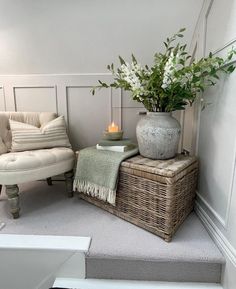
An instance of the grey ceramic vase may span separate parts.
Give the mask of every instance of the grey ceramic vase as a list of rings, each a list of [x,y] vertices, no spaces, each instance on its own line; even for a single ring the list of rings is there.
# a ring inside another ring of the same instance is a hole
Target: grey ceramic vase
[[[179,122],[175,118],[171,116],[171,113],[161,112],[148,112],[146,116],[141,119],[138,123],[136,128],[136,132],[140,154],[145,157],[152,159],[167,159],[175,157],[177,152],[181,129]]]

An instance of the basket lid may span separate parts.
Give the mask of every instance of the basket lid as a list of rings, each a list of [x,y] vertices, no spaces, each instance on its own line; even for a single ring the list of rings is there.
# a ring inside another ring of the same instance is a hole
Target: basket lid
[[[154,174],[166,177],[174,177],[184,170],[188,167],[197,162],[197,158],[193,156],[187,156],[180,154],[179,154],[174,158],[166,160],[154,160],[143,157],[140,155],[130,158],[126,160],[121,163],[121,167],[124,167],[142,171],[145,172]]]

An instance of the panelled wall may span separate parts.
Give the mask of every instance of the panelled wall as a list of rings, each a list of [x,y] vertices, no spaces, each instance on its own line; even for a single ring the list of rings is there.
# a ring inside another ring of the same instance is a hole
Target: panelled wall
[[[197,212],[204,223],[226,257],[227,261],[223,274],[223,280],[224,288],[231,289],[235,289],[236,279],[236,96],[236,71],[228,76],[223,75],[220,81],[213,88],[209,89],[204,93],[203,98],[209,105],[202,111],[199,110],[198,121],[198,131],[197,152],[200,162],[200,175],[196,206]],[[223,1],[219,0],[210,1],[206,0],[204,4],[204,8],[195,31],[192,46],[198,45],[198,56],[208,55],[211,50],[215,56],[226,56],[232,46],[236,47],[236,0]],[[231,62],[236,64],[236,56]]]
[[[135,130],[136,124],[140,117],[139,112],[144,110],[142,106],[130,99],[127,93],[117,90],[105,89],[97,92],[94,97],[90,93],[92,86],[96,85],[98,79],[109,82],[112,78],[106,73],[106,65],[113,62],[117,65],[118,54],[130,61],[132,52],[142,64],[152,64],[154,52],[163,49],[163,41],[182,27],[186,27],[185,40],[189,45],[203,1],[187,0],[172,1],[160,0],[126,0],[101,0],[97,1],[79,0],[43,0],[39,1],[31,0],[0,0],[0,110],[23,111],[54,111],[66,116],[71,140],[75,149],[91,145],[95,145],[110,122],[115,121],[124,131],[125,135],[135,141]],[[171,21],[166,21],[167,14]],[[180,113],[175,114],[180,120]]]
[[[67,123],[70,139],[74,149],[80,149],[85,147],[94,145],[98,142],[107,126],[113,121],[124,131],[124,137],[129,137],[134,142],[136,142],[136,124],[146,110],[143,105],[132,100],[128,92],[118,89],[105,89],[97,90],[94,96],[90,91],[94,86],[98,84],[98,79],[108,82],[110,82],[114,79],[108,74],[78,74],[76,75],[26,75],[0,76],[0,111],[42,111],[40,112],[50,111],[55,112],[59,115],[64,115]],[[173,112],[174,117],[178,119],[183,127],[184,115],[182,111]],[[183,147],[183,139],[189,131],[183,129],[179,149],[181,151]],[[185,146],[189,151],[189,146]]]
[[[4,76],[0,76],[0,81],[2,85],[0,89],[0,110],[13,111],[52,111],[64,115],[67,122],[71,140],[75,149],[84,147],[96,144],[101,137],[103,132],[112,121],[116,123],[124,130],[125,136],[128,136],[135,141],[135,129],[137,121],[141,117],[138,113],[146,110],[141,105],[131,100],[128,94],[120,90],[112,89],[106,89],[98,90],[95,95],[92,95],[91,90],[93,86],[97,84],[98,79],[108,82],[112,80],[111,76],[104,74],[82,74],[78,75],[32,75]]]

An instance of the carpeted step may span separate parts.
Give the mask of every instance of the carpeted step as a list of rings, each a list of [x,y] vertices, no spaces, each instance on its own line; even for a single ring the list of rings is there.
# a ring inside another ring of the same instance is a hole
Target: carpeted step
[[[197,262],[150,261],[132,259],[127,260],[125,259],[99,258],[91,257],[86,258],[86,278],[109,279],[132,280],[160,281],[177,282],[204,282],[219,283],[221,278],[221,263]]]
[[[225,261],[222,255],[211,239],[196,215],[192,213],[178,230],[171,243],[166,243],[160,238],[141,229],[136,228],[135,232],[127,227],[115,226],[109,226],[104,234],[103,238],[93,240],[88,256],[86,258],[86,278],[109,279],[140,280],[159,281],[186,282],[212,282],[216,283],[220,282],[221,276],[221,268]],[[111,237],[108,232],[113,236]]]
[[[225,261],[222,255],[209,236],[206,230],[194,212],[189,216],[176,233],[171,242],[167,243],[160,238],[103,210],[80,199],[76,196],[70,199],[66,199],[64,183],[55,181],[50,187],[44,182],[34,182],[20,186],[21,198],[21,216],[17,221],[12,219],[7,202],[7,197],[3,191],[0,197],[0,220],[6,224],[0,232],[0,234],[19,234],[83,236],[92,237],[92,243],[86,261],[87,270],[86,274],[88,278],[149,280],[180,281],[220,282],[222,265]]]

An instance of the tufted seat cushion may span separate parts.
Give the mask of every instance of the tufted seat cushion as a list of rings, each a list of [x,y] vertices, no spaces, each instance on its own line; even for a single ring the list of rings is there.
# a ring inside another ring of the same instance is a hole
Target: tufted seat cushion
[[[7,153],[0,155],[0,184],[9,185],[16,184],[43,179],[48,177],[53,176],[69,171],[73,168],[74,162],[74,153],[71,148],[57,147],[57,148],[37,150],[27,151],[21,152]]]

